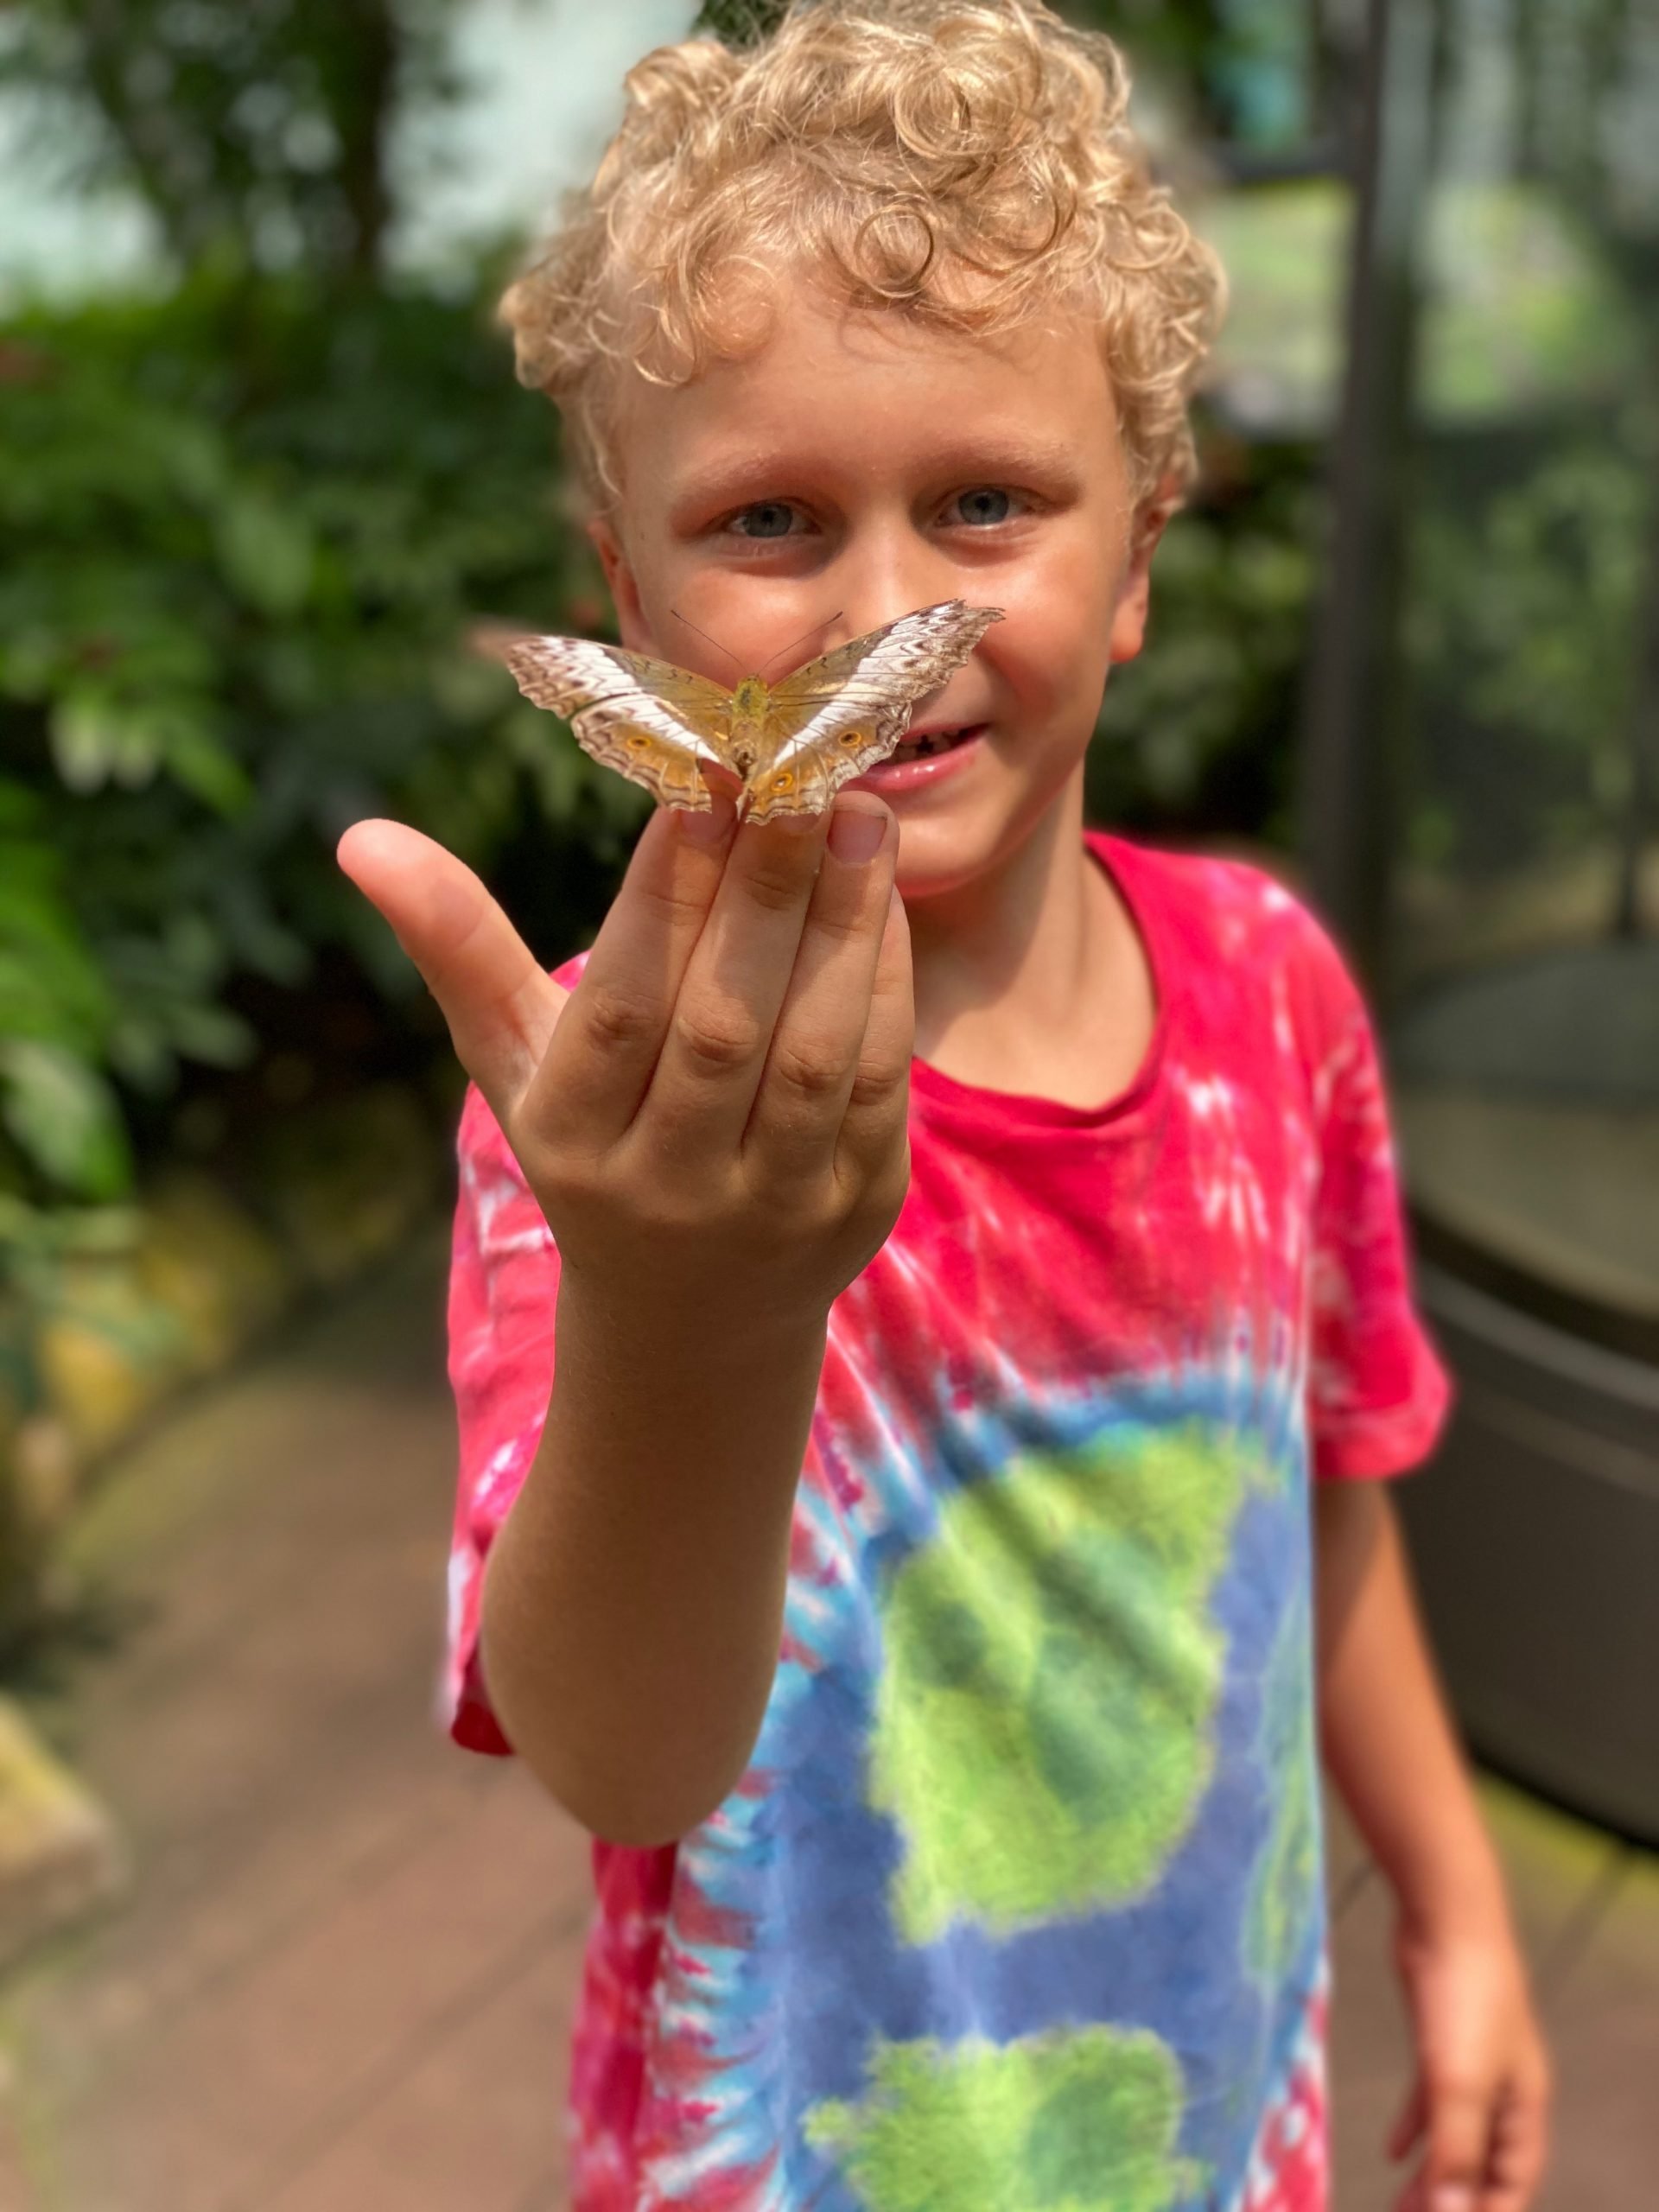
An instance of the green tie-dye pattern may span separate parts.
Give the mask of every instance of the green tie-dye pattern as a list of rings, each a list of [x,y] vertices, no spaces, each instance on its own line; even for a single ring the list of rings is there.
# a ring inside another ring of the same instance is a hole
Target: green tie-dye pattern
[[[1034,2037],[1002,2047],[974,2039],[949,2049],[931,2041],[878,2046],[869,2066],[870,2091],[860,2103],[825,2102],[807,2120],[808,2139],[835,2156],[870,2212],[1159,2212],[1190,2198],[1204,2186],[1203,2169],[1174,2153],[1182,2107],[1182,2082],[1173,2054],[1150,2031],[1095,2027]]]
[[[1307,1745],[1312,1726],[1307,1610],[1305,1604],[1292,1607],[1279,1627],[1266,1671],[1258,1750],[1274,1814],[1271,1829],[1257,1862],[1245,1920],[1247,1959],[1254,1975],[1271,1986],[1292,1967],[1318,1894],[1319,1838],[1313,1783],[1314,1764]]]
[[[1270,1469],[1239,1434],[1193,1420],[1164,1430],[1121,1425],[1068,1455],[1023,1457],[944,1503],[936,1538],[897,1569],[883,1602],[885,1656],[873,1722],[870,1801],[895,1821],[905,1841],[892,1904],[901,1936],[917,1945],[936,1940],[958,1915],[1002,1935],[1068,1911],[1122,1904],[1153,1884],[1191,1821],[1213,1766],[1213,1721],[1223,1675],[1224,1639],[1207,1611],[1247,1483],[1273,1480]]]

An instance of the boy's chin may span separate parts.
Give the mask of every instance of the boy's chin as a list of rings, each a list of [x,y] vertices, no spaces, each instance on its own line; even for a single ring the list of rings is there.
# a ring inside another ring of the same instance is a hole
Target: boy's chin
[[[1015,853],[1040,834],[1056,811],[1069,817],[1080,801],[1071,795],[1082,771],[1080,760],[1075,772],[1044,795],[1035,794],[1023,780],[1009,777],[1002,788],[939,791],[921,804],[896,803],[893,808],[900,830],[895,887],[907,905],[949,895],[980,879],[996,875]]]
[[[1019,840],[1007,817],[981,808],[914,814],[901,806],[894,809],[899,824],[899,844],[895,881],[900,897],[909,906],[957,893],[978,880],[992,876]]]

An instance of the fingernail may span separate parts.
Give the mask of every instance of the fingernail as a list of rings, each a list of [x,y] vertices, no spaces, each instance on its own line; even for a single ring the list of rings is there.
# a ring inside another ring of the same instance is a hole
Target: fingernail
[[[835,810],[829,830],[829,848],[838,860],[852,865],[871,861],[884,842],[888,818],[885,811],[847,807]]]
[[[724,841],[730,829],[732,819],[730,810],[716,803],[709,811],[695,811],[688,809],[676,810],[679,833],[693,845],[704,849],[713,849]]]
[[[1460,2182],[1439,2184],[1433,2191],[1430,2201],[1430,2212],[1474,2212],[1476,2201],[1475,2191],[1470,2185]]]

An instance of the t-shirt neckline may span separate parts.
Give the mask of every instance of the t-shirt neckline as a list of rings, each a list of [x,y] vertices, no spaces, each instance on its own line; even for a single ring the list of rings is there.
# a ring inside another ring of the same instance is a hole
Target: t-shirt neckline
[[[912,1089],[933,1109],[981,1125],[1016,1123],[1053,1129],[1086,1130],[1122,1124],[1135,1118],[1147,1105],[1160,1079],[1166,1055],[1173,995],[1173,972],[1156,906],[1139,874],[1137,851],[1128,841],[1101,831],[1084,830],[1084,848],[1111,880],[1140,938],[1151,975],[1155,1006],[1154,1032],[1138,1070],[1128,1086],[1096,1107],[1079,1107],[1037,1094],[1005,1091],[960,1082],[919,1057],[912,1057]]]

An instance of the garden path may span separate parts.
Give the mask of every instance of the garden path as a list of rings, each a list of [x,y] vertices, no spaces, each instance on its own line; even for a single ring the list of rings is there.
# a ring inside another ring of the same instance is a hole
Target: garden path
[[[116,1812],[131,1846],[134,1878],[121,1904],[0,1984],[0,2209],[28,2212],[562,2212],[561,2064],[588,1894],[585,1840],[514,1763],[480,1760],[447,1746],[431,1717],[453,1478],[454,1422],[443,1366],[442,1299],[448,1230],[440,1224],[370,1281],[169,1413],[110,1471],[78,1532],[76,1558],[120,1610],[117,1657],[79,1661],[65,1689],[33,1705]],[[1490,1780],[1482,1783],[1554,2034],[1561,2079],[1560,2144],[1546,2212],[1632,2212],[1659,2171],[1659,1865]],[[1393,2200],[1377,2146],[1404,2088],[1402,2021],[1388,1967],[1385,1894],[1348,1830],[1338,1824],[1331,1850],[1339,1988],[1334,2049],[1340,2212],[1389,2212]]]

